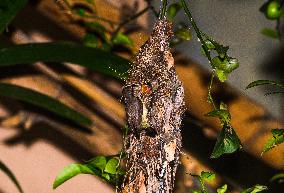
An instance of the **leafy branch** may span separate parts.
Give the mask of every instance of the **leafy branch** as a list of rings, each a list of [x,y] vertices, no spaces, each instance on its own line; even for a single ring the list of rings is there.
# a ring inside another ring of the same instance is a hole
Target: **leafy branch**
[[[100,48],[106,51],[111,51],[116,45],[123,46],[133,46],[133,42],[129,36],[120,31],[125,25],[132,21],[136,19],[145,13],[150,10],[154,11],[152,6],[149,2],[145,8],[138,12],[130,16],[124,20],[120,22],[116,22],[103,17],[100,17],[94,9],[94,13],[88,13],[87,9],[82,7],[77,8],[72,6],[67,0],[63,0],[63,2],[66,6],[69,12],[73,15],[75,15],[82,19],[79,20],[79,24],[83,24],[86,29],[87,29],[87,33],[83,39],[83,44],[89,47]],[[112,30],[107,30],[101,23],[97,22],[98,20],[106,22],[111,26]],[[95,19],[90,21],[89,19]]]
[[[82,164],[77,163],[73,164],[71,164],[66,167],[59,173],[54,181],[53,185],[53,189],[55,189],[61,185],[68,180],[80,174],[88,174],[92,175],[97,176],[110,183],[116,186],[119,184],[117,183],[122,183],[123,178],[125,174],[125,172],[119,167],[118,167],[120,164],[119,159],[115,156],[97,156],[92,159]]]
[[[195,178],[199,181],[200,185],[200,188],[198,189],[192,190],[192,193],[207,193],[209,192],[206,187],[205,184],[205,182],[209,181],[213,181],[215,178],[216,177],[214,173],[205,171],[202,171],[200,175],[196,174],[192,174],[190,173],[189,175]],[[261,192],[269,189],[267,187],[262,185],[257,184],[252,187],[243,190],[239,193],[254,193]],[[228,189],[228,185],[226,184],[224,184],[216,190],[217,192],[218,193],[226,193]]]
[[[227,52],[228,52],[229,47],[221,44],[216,41],[205,33],[199,29],[185,1],[186,0],[180,0],[181,5],[183,8],[201,44],[202,52],[207,58],[212,68],[212,73],[210,81],[208,88],[208,102],[212,105],[214,110],[208,113],[207,112],[207,116],[218,117],[220,121],[222,126],[222,130],[219,135],[213,151],[210,158],[217,158],[224,154],[234,152],[242,147],[241,143],[231,124],[231,116],[225,104],[221,102],[219,107],[217,106],[211,93],[213,83],[215,75],[222,83],[226,80],[229,74],[238,68],[239,64],[238,60],[229,56]]]

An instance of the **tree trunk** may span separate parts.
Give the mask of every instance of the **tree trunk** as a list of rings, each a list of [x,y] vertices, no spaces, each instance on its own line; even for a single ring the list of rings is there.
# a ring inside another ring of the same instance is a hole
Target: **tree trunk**
[[[123,193],[169,193],[173,191],[176,170],[179,163],[179,157],[181,146],[181,136],[180,131],[181,117],[185,109],[184,100],[184,90],[182,84],[178,78],[174,66],[174,60],[170,52],[169,42],[173,35],[171,23],[165,19],[159,19],[155,25],[154,29],[148,41],[141,47],[132,67],[129,72],[129,77],[123,89],[123,96],[126,110],[129,133],[124,142],[124,147],[128,155],[127,160],[127,171],[122,190]]]

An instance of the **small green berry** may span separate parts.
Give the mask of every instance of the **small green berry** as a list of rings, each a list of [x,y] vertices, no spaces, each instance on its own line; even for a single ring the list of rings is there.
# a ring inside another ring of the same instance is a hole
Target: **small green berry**
[[[283,14],[283,10],[280,6],[280,4],[278,0],[274,0],[270,2],[269,3],[267,6],[266,11],[265,13],[267,18],[271,20],[273,20],[277,19]]]

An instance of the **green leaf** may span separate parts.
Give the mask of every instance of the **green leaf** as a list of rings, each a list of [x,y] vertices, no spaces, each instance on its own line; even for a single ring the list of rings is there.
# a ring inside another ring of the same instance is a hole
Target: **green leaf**
[[[133,40],[131,39],[126,35],[120,32],[118,32],[114,37],[112,40],[113,44],[118,45],[128,45],[133,46]]]
[[[105,180],[110,181],[111,179],[110,175],[107,173],[103,173],[102,176]]]
[[[90,161],[89,160],[88,164],[98,168],[103,172],[106,166],[107,162],[106,157],[102,156],[98,156],[96,157]]]
[[[97,37],[98,36],[96,36],[93,34],[86,34],[83,39],[83,44],[88,47],[97,48],[98,46],[99,41]]]
[[[216,117],[220,118],[223,123],[229,123],[231,118],[230,113],[226,110],[221,109],[217,109],[215,110],[214,110],[206,114],[206,116],[212,117]]]
[[[217,56],[212,59],[212,66],[216,71],[217,76],[221,82],[224,82],[227,78],[230,73],[234,70],[238,68],[239,64],[237,59],[233,58],[225,58],[223,59],[218,56]]]
[[[171,21],[173,21],[174,18],[179,11],[182,7],[180,3],[175,3],[171,4],[168,8],[167,13],[167,18]]]
[[[112,45],[106,42],[102,42],[102,44],[100,48],[101,48],[101,50],[108,52],[110,52],[112,48]]]
[[[284,85],[279,83],[275,81],[269,80],[257,80],[252,82],[245,88],[248,89],[256,86],[267,85],[272,85],[282,88],[284,88]]]
[[[200,176],[204,181],[207,180],[211,181],[215,179],[215,174],[211,172],[207,172],[203,171],[201,172],[201,176]]]
[[[212,50],[216,48],[215,47],[213,43],[209,40],[208,39],[203,42],[205,42],[205,46],[202,46],[201,49],[201,54],[205,56],[206,56],[206,55],[205,48],[208,53]]]
[[[192,36],[191,31],[189,28],[184,27],[179,29],[175,32],[175,35],[182,40],[188,41],[191,40]]]
[[[5,30],[8,25],[14,18],[19,11],[24,8],[28,1],[29,0],[1,0],[0,3],[0,34]]]
[[[207,192],[204,181],[207,179],[205,178],[212,176],[210,172],[206,172],[202,171],[201,174],[201,175],[194,174],[190,173],[189,175],[197,179],[199,182],[201,186],[201,190],[194,190],[193,193],[194,191],[198,192],[205,193]],[[203,174],[203,178],[202,176]],[[215,178],[215,175],[214,176]]]
[[[128,136],[129,131],[129,127],[128,124],[125,124],[123,128],[122,129],[124,139],[126,136]]]
[[[266,36],[271,38],[278,39],[280,38],[280,35],[278,31],[273,29],[267,28],[263,28],[261,31],[262,34]]]
[[[227,52],[229,49],[229,47],[228,46],[224,46],[215,42],[213,43],[215,47],[215,49],[217,52],[220,58],[224,59],[225,57],[226,55],[227,57]]]
[[[269,190],[268,189],[266,186],[260,185],[256,184],[258,185],[256,185],[253,187],[243,190],[241,193],[254,193],[261,192],[265,190]]]
[[[268,140],[263,149],[262,154],[267,152],[275,147],[280,144],[284,142],[284,129],[272,129],[271,132],[273,136]]]
[[[117,166],[118,168],[119,160],[116,158],[111,158],[107,163],[105,167],[105,170],[104,171],[110,174],[116,174]]]
[[[98,34],[100,37],[101,38],[106,41],[107,40],[106,36],[105,32],[106,34],[106,28],[104,26],[97,22],[85,22],[84,25],[90,29],[92,31]]]
[[[126,175],[126,171],[120,168],[118,168],[117,173],[118,174],[122,176],[125,176]]]
[[[275,175],[270,179],[270,182],[278,181],[282,182],[281,181],[283,182],[284,180],[284,173],[280,173]]]
[[[130,65],[129,61],[111,53],[103,51],[100,49],[92,48],[72,43],[60,42],[62,43],[41,43],[25,44],[17,45],[0,49],[0,67],[5,66],[9,66],[17,64],[25,64],[34,63],[39,61],[50,62],[68,62],[80,65],[90,69],[104,74],[113,76],[121,78],[126,76],[126,73]]]
[[[22,193],[23,193],[23,190],[20,185],[18,181],[15,176],[9,168],[0,160],[0,170],[4,172],[11,180],[16,186],[19,192]]]
[[[86,10],[82,8],[74,8],[73,10],[78,16],[83,17],[86,15]]]
[[[220,110],[228,110],[228,109],[227,105],[223,102],[221,102],[220,104],[220,108],[219,106]]]
[[[63,169],[56,178],[53,184],[53,189],[55,189],[62,184],[68,180],[79,174],[90,174],[95,175],[95,174],[88,166],[80,164],[71,164]]]
[[[56,114],[62,117],[66,118],[75,122],[81,125],[89,125],[93,122],[91,120],[80,113],[74,110],[62,103],[48,96],[27,88],[10,84],[2,83],[0,83],[0,95],[3,96],[18,100],[43,108]]]
[[[86,17],[91,16],[94,14],[95,14],[95,10],[90,6],[87,5],[83,3],[76,3],[71,5],[70,4],[73,13],[80,17],[84,18],[84,17],[88,18]]]
[[[284,94],[284,91],[275,91],[266,93],[265,94],[264,96],[266,96],[278,94]]]
[[[240,140],[234,130],[230,125],[227,125],[225,124],[218,137],[212,153],[211,156],[211,158],[217,158],[224,154],[227,154],[232,153],[236,151],[242,147]]]
[[[224,185],[217,189],[217,193],[226,193],[227,189],[227,184],[224,184]]]
[[[205,44],[208,49],[208,51],[215,49],[215,45],[209,40],[207,40],[209,39],[205,40]]]

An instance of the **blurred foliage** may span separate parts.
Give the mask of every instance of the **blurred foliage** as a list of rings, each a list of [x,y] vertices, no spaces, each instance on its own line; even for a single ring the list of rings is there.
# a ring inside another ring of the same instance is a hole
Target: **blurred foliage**
[[[7,29],[8,24],[9,24],[22,8],[24,8],[28,1],[29,0],[1,0],[0,3],[0,34],[6,29]]]
[[[13,85],[12,84],[0,83],[0,95],[3,96],[18,100],[37,106],[50,111],[56,114],[57,115],[78,123],[80,125],[86,126],[91,125],[92,121],[88,118],[60,102],[48,96],[24,87]]]
[[[270,179],[270,182],[273,182],[278,181],[280,183],[284,183],[284,173],[280,173],[275,175]]]
[[[4,172],[11,180],[16,186],[17,188],[20,193],[23,193],[23,190],[15,176],[9,168],[0,160],[0,170]]]
[[[69,42],[54,42],[50,43],[39,43],[21,44],[3,48],[0,48],[0,67],[9,66],[18,64],[23,65],[31,64],[35,62],[41,61],[46,62],[69,62],[75,64],[80,65],[94,71],[96,71],[106,75],[111,76],[118,78],[122,78],[125,76],[128,69],[130,65],[129,61],[113,53],[107,52],[101,49],[87,47],[83,45],[79,45],[75,43]]]

